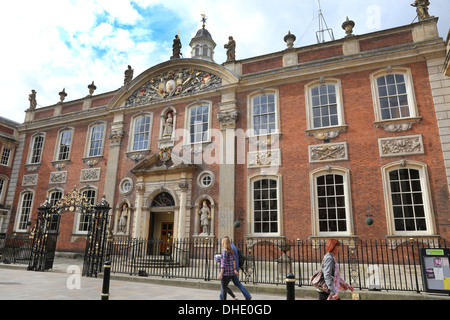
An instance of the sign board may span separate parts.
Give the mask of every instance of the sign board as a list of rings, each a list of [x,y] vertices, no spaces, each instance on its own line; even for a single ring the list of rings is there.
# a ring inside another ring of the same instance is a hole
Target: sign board
[[[423,280],[426,292],[435,293],[445,293],[450,294],[450,268],[449,264],[450,258],[450,249],[442,249],[438,248],[432,249],[424,249],[424,247],[421,251],[421,263]]]

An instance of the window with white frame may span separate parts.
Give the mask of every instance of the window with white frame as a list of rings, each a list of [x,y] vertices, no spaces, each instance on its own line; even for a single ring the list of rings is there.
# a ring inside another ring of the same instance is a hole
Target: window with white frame
[[[251,97],[251,126],[254,135],[263,135],[277,133],[278,131],[277,108],[277,100],[276,93],[272,92],[267,92],[269,93],[260,94]]]
[[[192,144],[197,143],[201,143],[209,141],[210,117],[210,106],[207,104],[202,104],[200,105],[193,106],[189,108],[189,142]]]
[[[382,170],[385,189],[385,199],[388,204],[387,216],[389,223],[389,234],[394,235],[405,235],[409,236],[434,234],[435,230],[427,171],[427,166],[421,163],[409,161],[406,163],[395,163],[384,166]]]
[[[275,177],[259,177],[251,181],[251,185],[253,225],[253,234],[256,236],[260,235],[261,236],[268,235],[268,236],[280,234],[280,215],[279,190],[278,179]]]
[[[418,114],[413,86],[412,76],[409,69],[399,68],[395,68],[393,69],[380,71],[371,75],[372,91],[374,102],[376,121],[385,121],[411,118],[418,117]]]
[[[351,234],[352,226],[349,173],[347,169],[337,168],[323,168],[315,170],[311,174],[311,190],[313,197],[312,209],[314,218],[313,224],[314,226],[313,231],[314,235],[325,236],[341,235],[344,236]]]
[[[57,152],[58,152],[57,156],[57,160],[69,160],[70,158],[70,154],[72,142],[73,129],[67,129],[62,131],[59,134],[58,147]]]
[[[95,125],[90,128],[90,134],[89,149],[88,156],[91,157],[99,156],[102,154],[104,139],[105,125],[104,123],[100,123]]]
[[[26,192],[22,193],[20,200],[19,212],[19,216],[17,228],[17,231],[26,231],[28,226],[28,222],[30,221],[33,201],[33,194],[30,190]]]
[[[77,233],[87,233],[89,230],[89,212],[78,212],[78,220]],[[83,196],[89,201],[91,205],[95,205],[96,201],[96,190],[92,188],[88,188],[81,191],[82,195]]]
[[[0,162],[1,165],[8,166],[9,164],[10,157],[12,152],[10,148],[6,148],[6,146],[3,150],[1,157]]]
[[[344,117],[341,88],[341,84],[339,80],[332,79],[315,81],[306,85],[305,89],[306,95],[306,101],[308,120],[307,118],[308,129],[319,129],[345,125],[344,124]]]
[[[41,159],[43,150],[44,140],[44,135],[37,135],[32,138],[31,152],[29,162],[31,164],[37,164],[41,163]]]
[[[151,119],[152,119],[150,115],[143,115],[135,118],[134,121],[133,139],[132,146],[132,151],[148,150],[150,147],[150,137]]]

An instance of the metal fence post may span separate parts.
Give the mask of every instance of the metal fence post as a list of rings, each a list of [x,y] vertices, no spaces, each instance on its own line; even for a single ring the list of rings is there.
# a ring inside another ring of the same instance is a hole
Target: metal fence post
[[[292,273],[288,273],[286,279],[286,296],[287,300],[295,300],[295,281],[296,281],[295,277]]]
[[[107,261],[104,266],[104,272],[103,285],[102,289],[101,300],[109,300],[109,294],[110,276],[111,266],[111,262]]]

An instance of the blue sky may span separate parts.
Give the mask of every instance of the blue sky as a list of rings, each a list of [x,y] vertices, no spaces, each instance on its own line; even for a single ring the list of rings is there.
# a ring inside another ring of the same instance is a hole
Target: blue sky
[[[87,85],[94,81],[97,87],[96,94],[119,89],[123,83],[123,73],[129,64],[135,69],[135,76],[153,66],[170,59],[173,36],[179,33],[182,41],[184,57],[190,57],[189,41],[201,26],[200,18],[203,12],[208,18],[207,27],[216,42],[215,61],[222,64],[226,59],[224,45],[231,34],[237,42],[237,59],[243,59],[285,49],[284,36],[290,31],[297,36],[296,47],[316,44],[316,32],[319,28],[317,0],[202,0],[192,1],[169,0],[24,0],[20,1],[0,1],[0,23],[2,43],[2,67],[3,75],[0,79],[0,92],[3,103],[1,116],[21,123],[24,119],[24,111],[29,107],[28,96],[32,89],[36,90],[38,107],[52,105],[59,101],[59,93],[64,87],[68,93],[67,100],[80,99],[88,94]],[[341,26],[347,16],[356,23],[354,33],[362,34],[409,24],[416,18],[415,8],[411,7],[412,0],[321,0],[322,11],[328,27],[333,29],[334,37],[338,39],[346,36]],[[439,17],[438,27],[441,37],[446,38],[450,25],[450,0],[431,0],[430,14]]]

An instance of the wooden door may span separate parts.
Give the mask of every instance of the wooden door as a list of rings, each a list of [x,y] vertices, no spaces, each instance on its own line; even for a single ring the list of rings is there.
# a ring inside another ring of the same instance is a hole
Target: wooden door
[[[171,252],[171,247],[173,235],[173,222],[164,222],[162,223],[161,224],[161,239],[160,254],[170,254]]]

